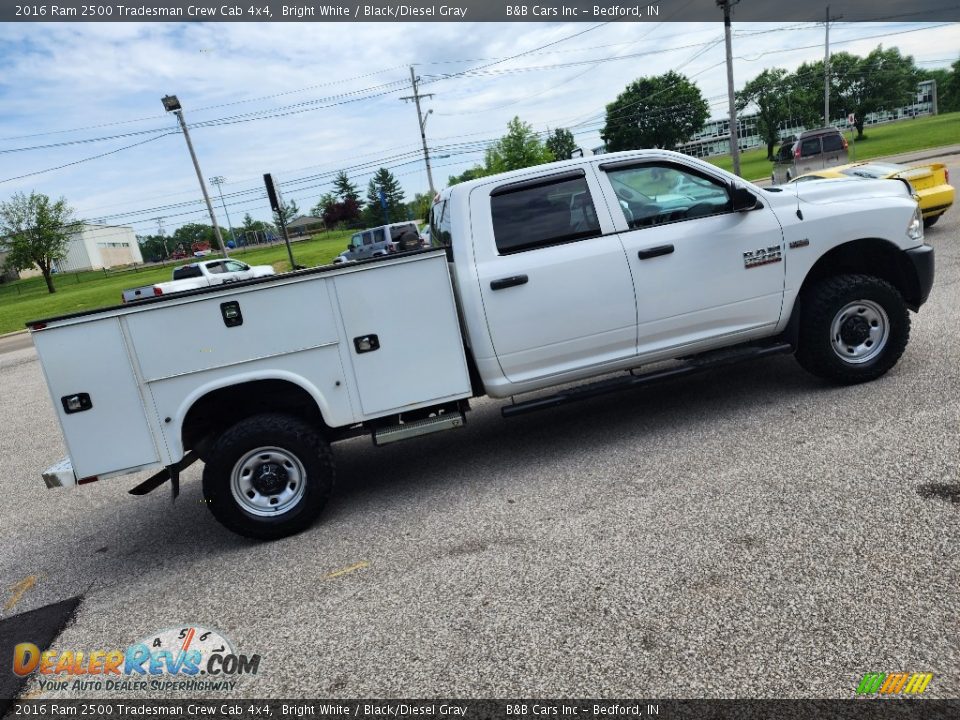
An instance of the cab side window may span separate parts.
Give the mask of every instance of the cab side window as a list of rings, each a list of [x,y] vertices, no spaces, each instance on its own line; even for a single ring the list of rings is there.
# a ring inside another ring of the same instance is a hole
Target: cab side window
[[[363,245],[369,245],[373,243],[372,234],[369,232],[364,232],[362,235]]]
[[[530,250],[598,236],[601,232],[594,204],[583,172],[579,171],[551,178],[515,183],[499,187],[491,193],[491,209],[496,246],[501,255]]]
[[[373,231],[373,243],[380,243],[384,242],[385,238],[385,232],[384,228],[378,228]]]
[[[727,187],[713,178],[667,163],[649,163],[630,167],[605,169],[615,193],[627,224],[632,229],[667,223],[693,219],[731,211],[732,203]]]
[[[821,150],[821,143],[820,138],[809,138],[802,141],[801,146],[801,157],[809,157],[820,154]]]

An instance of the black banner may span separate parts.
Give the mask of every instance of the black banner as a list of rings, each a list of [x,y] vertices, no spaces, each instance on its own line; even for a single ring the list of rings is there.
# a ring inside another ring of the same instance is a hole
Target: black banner
[[[649,700],[629,699],[607,700],[453,700],[431,699],[407,700],[194,700],[167,701],[122,699],[112,700],[48,700],[12,701],[6,718],[90,717],[95,718],[208,718],[212,720],[278,720],[306,718],[372,720],[407,718],[418,720],[538,720],[568,718],[587,720],[631,720],[638,718],[715,720],[873,720],[945,720],[960,717],[960,700],[864,699],[851,700]]]
[[[535,22],[660,22],[721,21],[723,13],[716,0],[598,0],[541,1],[453,0],[446,3],[429,0],[346,2],[323,2],[319,0],[245,0],[202,2],[198,0],[131,0],[122,3],[91,0],[39,0],[20,2],[5,1],[0,6],[0,21],[11,22],[286,22],[303,21],[326,22],[481,22],[504,21]],[[927,22],[951,22],[960,20],[960,4],[954,0],[913,0],[908,3],[897,0],[830,0],[831,15],[847,22],[878,21]],[[783,0],[743,0],[732,5],[733,21],[738,22],[781,22],[820,21],[824,19],[825,4]]]

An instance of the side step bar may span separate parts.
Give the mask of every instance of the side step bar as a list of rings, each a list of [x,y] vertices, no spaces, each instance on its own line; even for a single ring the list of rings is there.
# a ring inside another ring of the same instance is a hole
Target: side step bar
[[[373,433],[373,441],[376,447],[394,442],[424,435],[439,431],[463,427],[465,423],[465,417],[461,410],[405,423],[377,429]]]
[[[684,376],[691,375],[715,368],[734,364],[747,360],[794,352],[794,346],[788,343],[780,343],[767,346],[752,346],[714,351],[691,357],[681,365],[638,375],[630,374],[575,387],[555,394],[503,406],[501,410],[502,416],[506,418],[560,405],[636,387],[652,385]]]

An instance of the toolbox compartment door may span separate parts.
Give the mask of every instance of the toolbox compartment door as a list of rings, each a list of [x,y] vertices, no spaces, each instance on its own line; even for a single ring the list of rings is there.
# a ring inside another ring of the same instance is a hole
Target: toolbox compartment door
[[[147,421],[144,406],[118,318],[107,319],[47,329],[33,333],[33,339],[43,366],[55,411],[61,424],[69,455],[78,479],[158,463],[160,458]],[[74,410],[69,409],[70,399],[86,395]]]
[[[438,256],[382,265],[337,276],[334,281],[349,353],[364,416],[369,417],[421,407],[470,396],[471,388],[457,312],[445,256]],[[364,338],[371,339],[376,347],[364,345]]]

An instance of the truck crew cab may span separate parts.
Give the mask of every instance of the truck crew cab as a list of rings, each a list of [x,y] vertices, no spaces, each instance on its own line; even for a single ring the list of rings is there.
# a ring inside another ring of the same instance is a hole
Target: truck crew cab
[[[278,538],[307,528],[321,511],[333,484],[332,442],[367,433],[377,445],[462,426],[471,397],[513,398],[501,411],[509,416],[755,357],[793,352],[804,369],[834,382],[852,384],[876,379],[895,365],[909,341],[910,317],[926,300],[933,282],[933,249],[923,243],[923,222],[909,184],[898,180],[826,181],[765,190],[692,157],[656,150],[600,155],[538,166],[455,185],[439,194],[431,214],[432,249],[278,275],[29,323],[70,455],[43,474],[50,487],[80,484],[136,471],[159,470],[131,491],[142,495],[169,481],[175,493],[182,469],[198,458],[204,461],[203,492],[215,517],[234,532],[257,538]],[[560,388],[531,398],[525,393]]]

